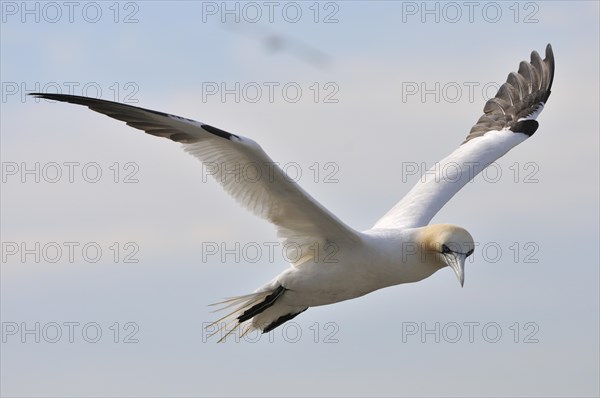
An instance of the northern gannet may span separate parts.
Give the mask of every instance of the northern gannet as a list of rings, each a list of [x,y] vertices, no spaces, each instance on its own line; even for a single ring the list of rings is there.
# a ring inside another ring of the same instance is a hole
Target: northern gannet
[[[36,97],[83,105],[153,135],[181,143],[185,151],[202,161],[228,165],[219,169],[214,176],[217,182],[244,207],[274,224],[284,245],[292,245],[298,252],[290,267],[253,293],[228,299],[218,304],[232,311],[212,324],[215,334],[221,332],[221,342],[236,329],[244,334],[257,328],[265,334],[309,308],[355,298],[388,286],[419,281],[447,266],[451,267],[463,286],[465,259],[474,251],[474,241],[469,232],[459,226],[444,224],[428,225],[433,216],[472,178],[511,149],[533,135],[539,126],[536,120],[549,97],[554,74],[554,61],[552,49],[548,43],[544,60],[533,50],[530,62],[522,61],[517,72],[510,73],[496,96],[485,103],[484,112],[460,146],[440,162],[436,170],[444,170],[444,165],[453,164],[457,174],[442,178],[431,171],[413,187],[405,197],[367,231],[359,232],[346,225],[321,205],[286,175],[253,140],[197,121],[161,112],[99,99],[70,95],[43,93],[30,94]],[[251,165],[259,178],[246,179],[224,170],[244,170]]]

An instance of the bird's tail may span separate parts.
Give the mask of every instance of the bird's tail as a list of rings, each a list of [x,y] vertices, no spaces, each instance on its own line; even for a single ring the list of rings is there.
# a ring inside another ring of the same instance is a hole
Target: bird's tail
[[[274,289],[262,290],[246,295],[227,298],[226,300],[216,303],[210,305],[213,306],[222,306],[212,312],[219,312],[234,307],[233,311],[230,312],[206,327],[207,330],[217,328],[208,335],[209,338],[219,333],[221,336],[218,342],[223,342],[231,334],[235,331],[241,331],[240,338],[256,328],[250,321],[254,316],[259,314],[274,304],[275,301],[287,290],[281,286]]]

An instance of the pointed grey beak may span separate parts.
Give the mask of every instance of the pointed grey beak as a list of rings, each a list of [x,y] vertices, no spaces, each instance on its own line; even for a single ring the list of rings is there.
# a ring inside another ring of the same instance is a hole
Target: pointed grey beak
[[[448,266],[450,266],[454,271],[462,287],[464,286],[465,270],[464,271],[466,256],[465,254],[453,252],[449,252],[451,253],[444,254],[444,258]]]

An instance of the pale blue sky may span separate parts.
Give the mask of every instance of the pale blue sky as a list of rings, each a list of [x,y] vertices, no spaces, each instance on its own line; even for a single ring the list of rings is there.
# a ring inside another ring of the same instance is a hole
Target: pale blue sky
[[[2,261],[1,266],[1,392],[3,396],[342,396],[597,396],[599,392],[599,255],[598,251],[599,189],[599,8],[597,2],[475,2],[472,23],[464,3],[426,3],[440,14],[423,14],[422,2],[275,2],[274,23],[269,22],[265,2],[238,3],[244,24],[220,23],[221,2],[79,2],[69,22],[69,9],[59,1],[60,19],[48,3],[27,2],[28,14],[19,2],[2,1],[1,38]],[[202,257],[207,247],[265,247],[277,241],[273,227],[242,209],[205,175],[201,164],[166,140],[151,137],[84,108],[22,98],[26,90],[74,87],[74,93],[115,99],[200,120],[258,141],[274,160],[301,169],[300,185],[345,222],[360,230],[367,229],[410,189],[419,176],[402,174],[410,166],[431,166],[458,145],[481,114],[485,100],[482,87],[501,83],[533,49],[542,54],[547,43],[552,43],[556,59],[555,85],[535,135],[499,161],[500,178],[475,178],[433,220],[465,226],[480,244],[467,268],[463,290],[448,268],[417,284],[391,287],[355,300],[307,310],[290,324],[259,340],[220,345],[204,338],[202,325],[216,318],[207,305],[225,297],[250,293],[287,267],[280,251],[270,260],[265,249],[256,263],[246,251],[237,263],[232,255]],[[208,88],[235,88],[238,82],[240,99],[207,94]],[[439,96],[406,95],[406,87],[433,88],[439,83]],[[298,46],[327,55],[327,63],[315,65]],[[21,260],[21,244],[33,249],[40,241],[40,263],[30,254]],[[291,102],[281,88],[287,85],[302,89],[297,102]],[[268,47],[270,34],[285,42],[281,52]],[[258,23],[248,23],[256,4],[264,15]],[[39,322],[40,343],[22,328],[34,329]],[[296,6],[303,12],[297,23],[286,21],[292,15]],[[97,343],[88,342],[97,326],[103,331]],[[103,174],[97,183],[87,182],[98,168]],[[71,343],[68,334],[70,321],[78,325]],[[440,343],[425,331],[438,327]],[[97,263],[90,262],[98,246],[103,251]],[[68,245],[75,247],[73,263],[68,260]],[[73,165],[73,182],[69,182],[67,163]],[[63,336],[53,344],[57,324]],[[274,86],[273,101],[268,100],[268,85]],[[263,95],[252,103],[257,85]],[[469,325],[475,325],[473,340],[469,342]],[[138,343],[124,343],[129,332]],[[58,245],[63,253],[52,263]],[[462,337],[452,344],[458,326]],[[327,14],[338,22],[323,23]],[[123,262],[128,253],[137,263]],[[127,15],[138,22],[123,23]],[[138,182],[123,183],[127,175]],[[497,329],[503,334],[493,343]]]

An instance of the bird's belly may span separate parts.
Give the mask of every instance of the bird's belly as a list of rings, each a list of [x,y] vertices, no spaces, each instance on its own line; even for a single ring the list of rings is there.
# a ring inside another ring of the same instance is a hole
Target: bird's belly
[[[384,286],[368,271],[368,267],[354,267],[347,264],[305,264],[298,268],[291,268],[287,270],[278,277],[279,282],[288,290],[284,296],[286,304],[309,307],[330,304],[362,296]]]
[[[277,277],[277,283],[288,289],[283,297],[288,305],[309,307],[330,304],[359,297],[382,288],[400,284],[417,282],[428,277],[439,269],[433,266],[404,264],[392,265],[377,261],[373,262],[354,261],[346,259],[347,260],[329,264],[319,263],[305,263],[298,267],[291,267]]]

